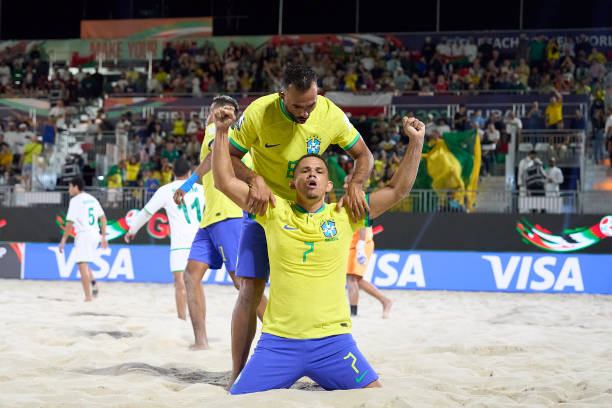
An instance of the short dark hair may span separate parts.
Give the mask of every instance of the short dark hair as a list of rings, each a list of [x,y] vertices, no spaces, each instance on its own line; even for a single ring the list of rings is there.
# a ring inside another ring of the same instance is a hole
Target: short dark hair
[[[230,106],[234,108],[236,114],[238,113],[239,107],[238,103],[235,99],[230,96],[226,95],[218,95],[213,98],[213,102],[212,103],[213,105],[217,105],[221,107],[224,106]]]
[[[186,175],[191,169],[190,163],[184,159],[180,158],[177,158],[174,162],[174,168],[173,166],[174,173],[176,177],[182,177]]]
[[[324,164],[327,173],[329,173],[329,169],[326,162],[324,158],[317,154],[313,153],[308,153],[299,158],[296,164],[295,169],[297,169],[302,160],[307,158],[310,157],[314,157],[320,159]],[[294,173],[294,178],[295,176],[295,171]]]
[[[530,150],[528,153],[528,155],[537,155],[537,152],[534,150]]]
[[[283,75],[282,84],[283,90],[287,89],[289,85],[293,85],[297,89],[301,91],[307,91],[312,85],[312,83],[317,81],[317,73],[311,68],[302,64],[294,64],[286,67]]]
[[[84,190],[85,183],[83,178],[81,177],[73,177],[69,182],[69,184],[78,188],[80,192]]]

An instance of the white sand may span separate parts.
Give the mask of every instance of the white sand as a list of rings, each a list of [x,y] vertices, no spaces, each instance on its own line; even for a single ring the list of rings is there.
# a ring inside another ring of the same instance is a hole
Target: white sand
[[[225,375],[230,368],[229,325],[236,292],[232,287],[206,286],[209,338],[213,350],[196,352],[187,351],[193,339],[190,325],[175,318],[172,285],[101,283],[101,297],[93,303],[83,304],[80,282],[0,280],[0,407],[151,407],[155,406],[274,407],[553,407],[612,406],[612,296],[388,291],[395,303],[390,320],[380,320],[381,311],[375,300],[362,293],[359,318],[354,319],[354,335],[360,348],[381,377],[384,389],[328,392],[296,390],[279,390],[237,397],[228,396],[221,387],[203,383]],[[186,375],[178,379],[173,373]]]

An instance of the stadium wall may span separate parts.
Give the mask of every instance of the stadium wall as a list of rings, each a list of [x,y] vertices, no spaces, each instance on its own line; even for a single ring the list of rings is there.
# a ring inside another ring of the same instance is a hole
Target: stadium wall
[[[612,254],[612,215],[560,214],[476,214],[454,213],[386,213],[374,221],[385,230],[375,237],[376,249],[383,250],[517,252]],[[3,208],[0,218],[0,242],[60,242],[65,210],[56,208]],[[137,235],[134,244],[159,245],[169,245],[168,235],[170,231],[166,215],[163,210],[154,215]],[[123,243],[123,237],[137,210],[106,209],[108,241],[113,244]],[[36,228],[26,227],[34,224]]]

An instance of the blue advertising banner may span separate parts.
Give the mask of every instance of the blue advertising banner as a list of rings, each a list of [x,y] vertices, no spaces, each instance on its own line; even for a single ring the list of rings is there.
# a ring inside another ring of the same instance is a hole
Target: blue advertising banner
[[[478,291],[568,293],[589,293],[612,294],[612,255],[578,254],[553,254],[481,252],[421,251],[399,251],[375,251],[369,263],[365,278],[382,289]],[[169,248],[165,246],[141,246],[113,245],[105,250],[100,250],[100,257],[90,265],[95,278],[100,280],[171,283],[172,277],[169,266]],[[24,279],[80,280],[72,250],[74,245],[66,245],[64,253],[59,253],[58,244],[28,243],[25,260]],[[206,272],[203,282],[209,284],[231,284],[231,280],[225,269]]]

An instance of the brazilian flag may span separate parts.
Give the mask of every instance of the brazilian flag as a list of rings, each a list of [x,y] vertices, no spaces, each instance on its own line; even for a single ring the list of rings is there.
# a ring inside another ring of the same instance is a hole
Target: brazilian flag
[[[431,141],[424,146],[421,161],[413,189],[430,190],[438,191],[438,206],[449,208],[455,206],[472,210],[476,195],[472,192],[477,189],[479,172],[481,165],[481,153],[480,140],[475,130],[444,133],[440,139]]]

